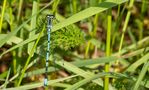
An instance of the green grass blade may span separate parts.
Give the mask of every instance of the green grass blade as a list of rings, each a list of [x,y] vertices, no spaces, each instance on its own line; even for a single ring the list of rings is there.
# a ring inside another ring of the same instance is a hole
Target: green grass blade
[[[89,65],[98,64],[112,62],[117,61],[114,59],[119,59],[116,57],[110,56],[108,57],[101,57],[93,59],[83,59],[81,60],[77,59],[78,61],[71,62],[72,64],[77,66],[80,67]]]
[[[146,73],[149,67],[149,61],[147,63],[144,63],[144,65],[141,71],[140,74],[135,84],[133,90],[139,90],[139,87],[144,77],[146,72]],[[149,60],[149,59],[148,59]]]
[[[64,61],[56,61],[55,63],[68,70],[69,71],[70,71],[76,74],[82,75],[82,76],[82,77],[86,78],[90,78],[88,77],[95,75],[93,73],[84,71],[84,70],[79,68],[76,66]],[[103,81],[100,79],[92,81],[96,83],[99,85],[103,86]],[[87,73],[84,75],[81,74],[83,73]],[[64,64],[63,65],[63,63],[64,63]]]
[[[35,88],[40,87],[44,85],[43,82],[39,82],[41,83],[36,83],[32,84],[34,83],[26,85],[24,85],[19,87],[9,88],[4,89],[6,90],[26,90]],[[77,76],[79,75],[72,75],[74,76],[65,77],[67,78],[62,78],[54,80],[52,80],[48,81],[48,85],[51,85],[61,81],[63,81]]]
[[[89,82],[90,81],[97,79],[106,75],[108,75],[104,73],[102,74],[101,72],[100,74],[94,75],[84,79],[69,87],[64,90],[75,90],[85,84]]]
[[[32,30],[36,28],[36,17],[38,16],[36,14],[38,12],[38,2],[34,0],[33,2],[33,8],[32,8],[32,16],[34,16],[33,18],[31,18],[31,26],[30,26],[30,33],[29,33],[29,38],[32,37],[33,35],[35,35],[35,30]],[[35,42],[32,42],[28,44],[28,54],[30,54],[31,50],[35,43]],[[35,16],[34,16],[35,15]]]
[[[121,55],[128,52],[128,51],[138,49],[136,48],[141,48],[149,45],[149,44],[148,40],[149,42],[149,37],[145,37],[145,38],[141,40],[134,44],[130,45],[127,47],[123,48],[120,52]],[[116,53],[112,55],[117,56],[119,55],[119,52]]]
[[[55,83],[51,85],[54,87],[59,87],[66,88],[72,86],[70,84],[62,83]]]
[[[23,41],[19,43],[16,43],[18,44],[14,46],[9,49],[1,54],[0,57],[9,52],[22,46],[29,43],[30,42],[37,39],[37,38],[39,34],[35,35],[30,38]],[[42,36],[43,36],[43,35],[42,34]]]
[[[94,7],[90,7],[84,10],[77,13],[65,20],[53,26],[53,31],[51,32],[53,32],[60,29],[61,28],[65,27],[69,25],[77,22],[84,19],[94,15],[102,12],[119,4],[121,4],[128,1],[129,0],[106,0],[106,1],[99,4],[98,6]]]
[[[115,57],[110,56],[112,57],[104,57],[93,59],[79,60],[77,58],[77,61],[69,62],[72,64],[78,67],[82,67],[90,65],[99,64],[108,63],[116,61],[116,59],[119,59]],[[26,72],[24,76],[24,77],[28,77],[34,75],[43,74],[45,72],[45,68],[43,68],[41,69],[35,70],[30,72]],[[54,69],[59,70],[58,68],[50,67],[48,68],[48,72],[52,72],[56,70]],[[61,61],[63,61],[62,59]]]
[[[11,43],[18,44],[24,40],[16,36],[12,36],[12,38],[11,38],[6,42],[9,44],[13,44]],[[8,35],[6,34],[0,34],[0,38],[2,38]]]
[[[128,77],[122,74],[116,73],[107,73],[104,72],[97,74],[90,77],[84,79],[69,87],[64,90],[75,90],[85,84],[93,80],[97,79],[101,77],[105,77],[104,76],[118,78],[119,77],[128,78]],[[112,88],[108,89],[111,90],[112,90]]]
[[[85,70],[81,69],[74,65],[65,61],[55,61],[55,63],[68,70],[69,71],[74,72],[72,73],[78,74],[83,77],[86,78],[88,78],[94,75],[94,73],[83,71]],[[102,79],[98,78],[100,79],[93,80],[93,82],[101,86],[103,86],[103,82]],[[111,84],[109,87],[112,88]]]
[[[11,68],[9,68],[6,79],[5,78],[4,88],[8,87],[7,86],[7,83],[6,82],[8,81],[10,74]]]
[[[149,58],[149,53],[146,54],[141,58],[135,62],[126,69],[126,71],[132,72],[135,71],[136,68],[147,61]]]

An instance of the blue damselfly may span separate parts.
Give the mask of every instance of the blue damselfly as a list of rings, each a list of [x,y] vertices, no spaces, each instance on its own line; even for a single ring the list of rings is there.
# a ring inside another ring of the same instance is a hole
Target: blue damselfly
[[[47,15],[47,42],[48,40],[47,46],[46,59],[45,72],[44,86],[47,86],[48,78],[48,74],[47,76],[48,72],[49,59],[50,49],[50,34],[52,27],[52,19],[55,17],[52,15]]]

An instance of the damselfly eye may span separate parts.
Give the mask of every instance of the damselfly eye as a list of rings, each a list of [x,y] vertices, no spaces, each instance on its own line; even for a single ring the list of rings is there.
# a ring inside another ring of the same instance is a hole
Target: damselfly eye
[[[54,15],[49,15],[51,14],[47,15],[47,18],[52,18],[50,19],[54,18]]]

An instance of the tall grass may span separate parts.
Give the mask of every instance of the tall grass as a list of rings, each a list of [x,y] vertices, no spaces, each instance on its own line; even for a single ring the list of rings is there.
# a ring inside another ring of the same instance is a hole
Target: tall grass
[[[0,89],[12,90],[29,89],[41,88],[57,90],[116,90],[114,89],[123,90],[147,90],[149,87],[148,75],[149,59],[149,42],[148,29],[143,22],[147,14],[149,6],[147,0],[142,0],[140,4],[134,0],[84,0],[80,1],[76,0],[65,0],[67,1],[59,0],[44,1],[40,0],[28,1],[19,0],[21,1],[11,0],[12,1],[2,0],[0,4],[1,9],[0,26],[0,67],[5,70],[0,70]],[[55,80],[48,80],[48,86],[44,88],[43,84],[45,59],[46,45],[47,41],[45,39],[46,36],[45,19],[39,20],[40,17],[44,18],[48,14],[54,14],[56,20],[53,21],[54,25],[51,32],[53,43],[50,44],[54,46],[52,46],[51,51],[52,51],[49,60],[48,78]],[[134,8],[138,8],[137,13],[133,12]],[[9,7],[9,10],[5,9]],[[139,15],[138,12],[142,12]],[[114,79],[114,82],[110,81]],[[134,22],[136,25],[135,27]]]

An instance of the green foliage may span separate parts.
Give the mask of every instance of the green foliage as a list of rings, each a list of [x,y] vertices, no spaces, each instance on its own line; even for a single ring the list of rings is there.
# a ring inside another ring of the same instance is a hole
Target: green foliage
[[[61,30],[51,33],[51,44],[53,47],[54,48],[58,47],[59,48],[66,50],[71,49],[69,48],[73,48],[83,43],[84,41],[84,37],[83,32],[80,31],[79,28],[78,29],[75,25],[71,25]]]
[[[129,79],[123,78],[119,78],[115,81],[114,86],[119,90],[131,90],[133,85],[134,85],[134,81],[130,78]]]
[[[50,45],[51,51],[52,53],[54,49],[58,48],[64,50],[68,50],[77,46],[81,45],[85,40],[83,32],[76,26],[74,25],[70,25],[66,27],[61,29],[62,30],[58,30],[54,32],[52,32],[50,33],[51,37],[50,35]],[[43,29],[41,28],[45,28],[45,35],[41,40],[39,45],[43,45],[44,42],[44,47],[46,48],[47,42],[47,38],[46,34],[47,34],[46,30],[47,32],[46,28],[46,20],[44,17],[43,19],[39,19],[38,23],[37,24],[38,27],[34,30],[37,30],[39,32],[41,30]],[[52,26],[56,24],[57,23],[59,22],[54,18],[52,21],[53,21],[53,25]],[[45,27],[43,27],[44,25]]]
[[[104,90],[102,89],[109,90],[117,90],[148,90],[149,86],[149,68],[148,70],[149,64],[149,31],[149,24],[148,26],[149,19],[147,18],[148,14],[149,7],[147,0],[50,0],[50,2],[46,0],[31,0],[27,1],[21,0],[1,0],[0,7],[1,7],[0,20],[0,89],[11,90],[15,90],[38,89],[43,86],[43,82],[45,70],[45,58],[47,46],[46,14],[54,14],[53,25],[51,32],[50,53],[48,75],[49,79],[47,89],[56,90]],[[102,69],[105,65],[107,70]],[[107,80],[103,79],[107,77]],[[117,61],[119,63],[114,63]]]

